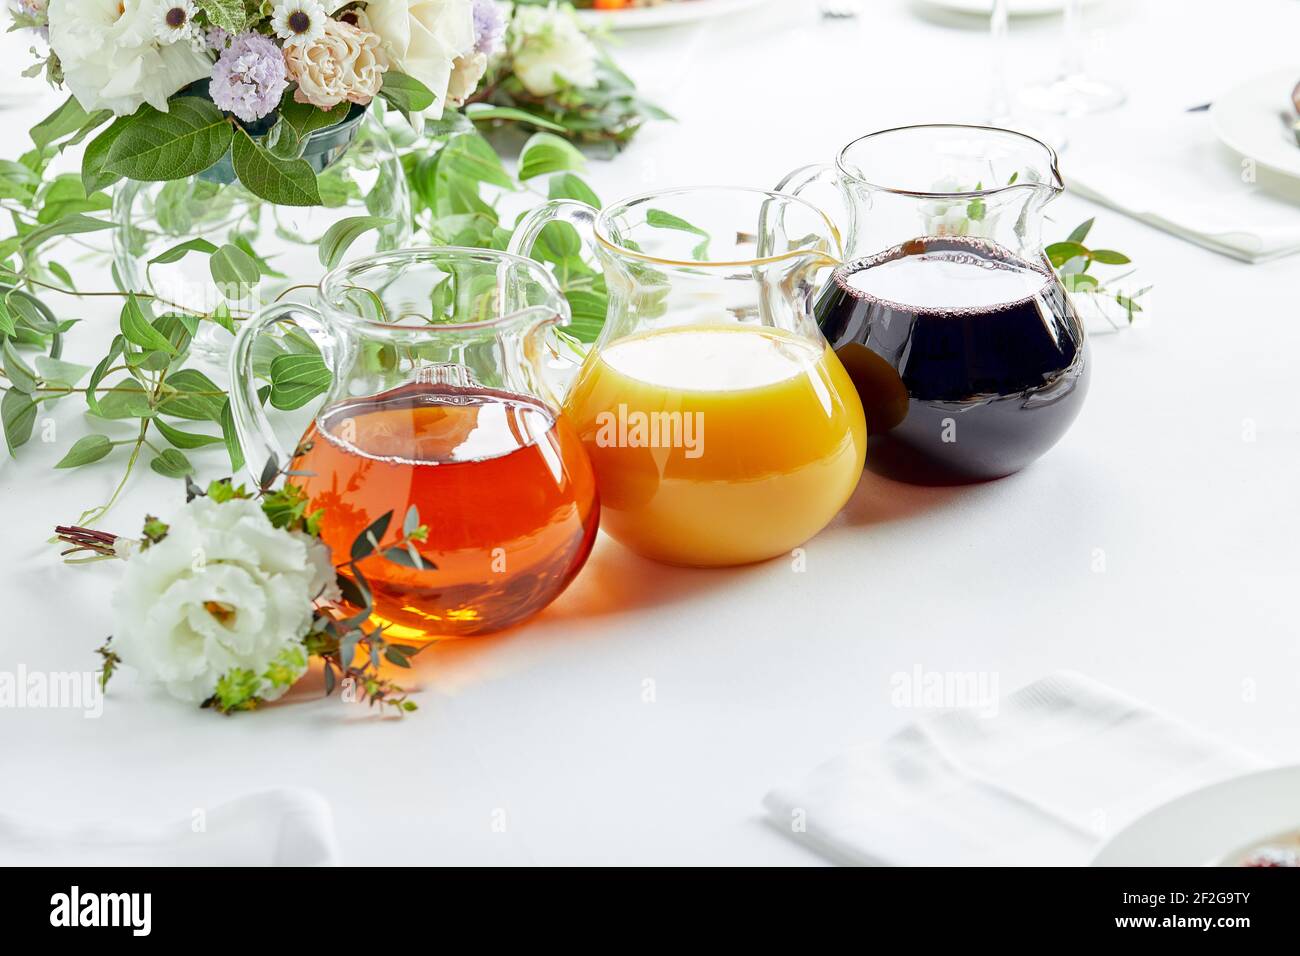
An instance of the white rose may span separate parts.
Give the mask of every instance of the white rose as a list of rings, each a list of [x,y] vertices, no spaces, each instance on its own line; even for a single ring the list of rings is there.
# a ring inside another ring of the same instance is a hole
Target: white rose
[[[160,43],[154,31],[166,0],[49,0],[49,44],[58,57],[69,89],[86,112],[110,108],[116,115],[132,115],[144,101],[162,111],[168,111],[167,98],[191,82],[211,75],[211,59],[187,43]]]
[[[447,99],[447,90],[455,59],[471,52],[476,43],[471,0],[370,0],[365,10],[370,29],[380,37],[393,69],[412,77],[430,89],[435,96],[434,103],[424,114],[434,119],[441,118]]]
[[[589,88],[597,85],[596,68],[600,53],[586,34],[570,8],[552,7],[517,7],[510,29],[510,47],[513,71],[527,90],[535,96],[544,97],[556,92],[564,85],[579,88]]]
[[[467,98],[474,93],[487,68],[488,58],[486,54],[475,52],[456,59],[448,86],[447,95],[448,104],[457,108],[463,105]]]
[[[305,671],[307,661],[301,638],[310,630],[314,600],[332,581],[327,547],[316,539],[274,528],[256,500],[237,499],[218,504],[208,497],[197,497],[178,515],[163,541],[131,555],[113,602],[113,650],[147,679],[161,683],[176,698],[199,704],[212,696],[219,679],[238,667],[259,677],[257,696],[271,700],[287,690],[287,684],[276,687],[265,676],[270,667],[288,668],[290,683]]]

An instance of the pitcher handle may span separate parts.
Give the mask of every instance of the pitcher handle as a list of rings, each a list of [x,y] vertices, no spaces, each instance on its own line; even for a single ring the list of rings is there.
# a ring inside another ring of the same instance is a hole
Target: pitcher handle
[[[532,259],[532,251],[544,228],[552,222],[562,222],[573,226],[583,241],[594,251],[597,246],[595,226],[599,210],[585,202],[569,199],[557,199],[546,202],[527,213],[517,226],[507,247],[508,253]],[[556,347],[552,336],[548,336],[547,342],[550,355],[572,371],[581,364],[582,358]]]
[[[775,187],[775,191],[803,198],[802,194],[805,189],[817,185],[832,185],[836,196],[836,203],[845,214],[839,218],[829,217],[837,232],[836,238],[842,249],[846,248],[847,238],[844,234],[844,228],[838,224],[849,222],[848,210],[845,206],[838,167],[831,163],[816,163],[797,168],[785,176]]]
[[[589,204],[578,200],[568,199],[554,199],[533,209],[518,223],[507,248],[508,253],[530,258],[534,246],[545,226],[556,221],[572,225],[583,240],[592,248],[596,248],[595,227],[598,210]]]
[[[319,349],[327,367],[333,368],[334,339],[318,309],[292,301],[272,304],[260,310],[243,325],[235,339],[229,360],[230,406],[235,432],[244,457],[245,467],[255,482],[260,481],[267,463],[274,459],[280,467],[286,465],[288,458],[275,435],[258,394],[258,387],[253,367],[253,349],[257,336],[273,324],[287,318],[306,332]]]

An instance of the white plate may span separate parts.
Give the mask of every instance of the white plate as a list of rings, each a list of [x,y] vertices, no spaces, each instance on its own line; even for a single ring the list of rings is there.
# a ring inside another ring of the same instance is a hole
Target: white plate
[[[1216,100],[1209,111],[1216,136],[1226,145],[1236,152],[1276,172],[1300,178],[1300,146],[1281,118],[1284,112],[1295,113],[1291,106],[1291,93],[1300,78],[1300,61],[1295,68],[1271,73],[1247,81]]]
[[[1260,771],[1214,784],[1177,798],[1139,818],[1112,838],[1093,859],[1093,866],[1202,866],[1216,863],[1228,855],[1279,834],[1300,829],[1300,765]]]
[[[651,7],[619,10],[581,10],[577,13],[586,23],[602,24],[616,30],[626,30],[668,26],[693,22],[743,11],[769,0],[678,0]]]
[[[1042,16],[1063,13],[1066,5],[1066,0],[1008,0],[1008,16]],[[972,15],[989,16],[993,8],[993,0],[921,0],[927,5],[953,12]],[[1099,0],[1084,0],[1085,7]]]

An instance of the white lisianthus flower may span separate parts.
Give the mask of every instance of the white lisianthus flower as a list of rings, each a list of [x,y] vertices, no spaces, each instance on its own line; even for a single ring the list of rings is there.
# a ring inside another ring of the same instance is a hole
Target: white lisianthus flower
[[[551,96],[563,87],[590,88],[597,85],[596,67],[599,59],[599,51],[584,31],[570,7],[559,8],[552,4],[548,7],[527,6],[517,8],[510,27],[509,45],[513,71],[528,92],[539,97]]]
[[[307,669],[307,654],[301,642],[313,623],[313,599],[337,597],[328,548],[316,538],[275,528],[255,499],[233,499],[220,504],[208,497],[197,497],[174,519],[162,541],[129,555],[124,576],[113,602],[113,649],[125,663],[137,669],[148,680],[163,684],[173,697],[198,704],[212,697],[221,678],[239,674],[253,695],[266,700],[277,698]]]
[[[410,76],[425,85],[436,97],[425,115],[433,119],[440,118],[447,103],[447,92],[455,60],[473,52],[476,40],[471,0],[371,0],[364,9],[370,30],[379,36],[393,69]]]
[[[49,0],[49,46],[58,57],[69,89],[86,112],[109,109],[119,116],[133,114],[144,101],[163,112],[168,110],[167,98],[191,82],[210,75],[211,60],[188,43],[163,43],[157,36],[156,25],[174,5],[166,0]]]

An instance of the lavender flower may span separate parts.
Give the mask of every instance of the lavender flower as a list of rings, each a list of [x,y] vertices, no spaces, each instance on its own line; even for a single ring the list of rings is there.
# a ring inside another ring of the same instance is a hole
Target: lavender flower
[[[213,50],[219,52],[224,50],[228,44],[230,39],[230,35],[223,27],[213,26],[208,29],[206,36],[207,45]]]
[[[276,108],[288,84],[286,67],[280,48],[267,37],[250,31],[234,37],[214,65],[209,89],[212,101],[220,108],[231,112],[244,122],[252,122],[266,115]]]
[[[473,0],[473,15],[475,38],[475,51],[489,56],[498,49],[505,30],[505,21],[496,0]]]

